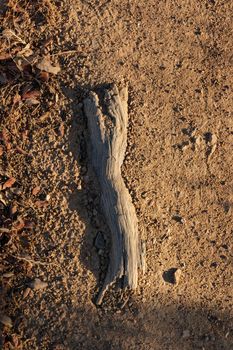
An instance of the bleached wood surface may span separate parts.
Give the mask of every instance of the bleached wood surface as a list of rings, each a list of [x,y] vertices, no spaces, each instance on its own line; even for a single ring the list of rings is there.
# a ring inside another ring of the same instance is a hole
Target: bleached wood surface
[[[104,96],[100,99],[96,93],[91,92],[88,98],[84,99],[84,110],[88,120],[88,128],[90,133],[91,145],[91,162],[101,187],[101,203],[103,212],[111,234],[111,242],[110,261],[104,283],[97,299],[97,304],[101,303],[104,294],[108,287],[119,278],[123,278],[124,286],[133,289],[137,288],[138,280],[138,269],[142,266],[141,245],[138,235],[138,223],[135,209],[128,190],[125,185],[121,173],[121,167],[124,159],[127,143],[127,136],[128,114],[127,108],[128,92],[126,87],[118,90],[119,89],[114,85],[104,91]]]

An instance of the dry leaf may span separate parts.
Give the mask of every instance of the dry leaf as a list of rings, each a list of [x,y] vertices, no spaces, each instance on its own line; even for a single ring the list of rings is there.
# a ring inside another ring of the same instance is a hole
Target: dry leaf
[[[40,186],[35,186],[37,187],[33,188],[32,193],[32,195],[36,196],[40,191],[41,190]]]
[[[7,188],[9,188],[13,186],[13,185],[16,181],[17,180],[13,177],[9,178],[3,185],[3,190]]]
[[[18,146],[16,146],[16,150],[20,153],[24,155],[27,155],[28,153]]]
[[[5,143],[9,141],[9,138],[8,133],[6,129],[3,129],[1,133],[1,138]]]
[[[13,215],[17,212],[17,205],[12,205],[14,206],[11,206],[10,210],[10,214]]]
[[[0,228],[0,232],[7,233],[9,233],[10,235],[11,232],[12,231],[6,228]]]
[[[11,340],[12,344],[14,347],[14,349],[19,349],[18,345],[19,346],[20,345],[20,341],[17,335],[16,334],[12,334],[11,336]]]
[[[55,75],[59,73],[60,72],[60,68],[59,65],[55,65],[55,66],[52,65],[49,57],[47,56],[43,58],[40,63],[37,64],[37,68],[48,73],[55,74]]]
[[[50,115],[50,112],[46,111],[48,112],[45,113],[39,118],[41,122],[45,121],[49,116],[50,118],[51,113]]]
[[[16,93],[13,99],[13,104],[15,104],[21,101],[21,96],[17,93]]]
[[[63,137],[65,132],[64,125],[63,123],[62,123],[59,128],[59,130],[61,137]]]
[[[12,321],[10,317],[6,315],[2,315],[1,317],[0,315],[0,322],[4,325],[10,327],[12,327],[13,323],[12,325]]]
[[[16,57],[19,53],[19,55],[23,52],[21,51],[25,51],[27,55],[29,52],[29,48],[28,46],[29,44],[26,45],[24,49],[22,49],[22,43],[19,43],[21,44],[10,48],[10,51],[7,52],[3,51],[0,54],[0,60],[11,60],[14,56],[14,60],[18,58]],[[29,57],[27,56],[24,54],[25,57]]]
[[[17,67],[20,71],[25,73],[27,70],[28,69],[24,67],[28,67],[29,65],[30,69],[29,70],[31,74],[31,66],[28,62],[27,59],[20,57],[15,57],[14,60],[15,64],[16,62]]]
[[[48,202],[46,201],[37,201],[35,202],[35,206],[37,206],[39,208],[44,207],[48,205]]]
[[[4,278],[10,278],[14,276],[14,272],[10,271],[11,272],[7,272],[2,275]]]
[[[4,85],[5,84],[10,83],[17,80],[20,76],[20,71],[15,62],[14,62],[12,58],[11,60],[7,60],[4,65],[5,66],[1,66],[0,79],[0,84]]]
[[[6,52],[2,52],[1,54],[0,52],[0,62],[2,60],[6,60],[11,58],[11,54]]]
[[[2,156],[4,152],[4,150],[2,146],[0,146],[0,156]]]
[[[8,142],[7,141],[6,146],[7,151],[9,151],[11,148],[11,144],[12,143]]]
[[[23,294],[23,299],[26,299],[30,293],[31,291],[31,289],[30,288],[26,288]]]
[[[18,219],[20,220],[16,222],[13,226],[16,231],[18,231],[22,230],[25,226],[25,221],[24,223],[23,219]]]
[[[36,90],[31,90],[33,91],[28,91],[23,94],[22,97],[23,100],[34,98],[40,97],[41,94],[40,91]]]
[[[39,75],[39,79],[46,82],[49,80],[49,73],[44,71],[41,71]]]
[[[2,36],[5,38],[9,40],[13,40],[18,43],[21,43],[26,45],[25,41],[20,38],[13,30],[9,29],[5,29],[4,31],[3,29]]]
[[[26,219],[24,228],[27,229],[33,229],[35,226],[36,225],[32,222],[28,220],[27,221]]]
[[[28,135],[28,130],[22,132],[22,137],[23,141],[27,141]]]
[[[33,52],[30,48],[30,44],[28,43],[22,50],[17,53],[18,56],[22,56],[27,57],[31,56],[33,53]]]
[[[24,9],[18,4],[13,1],[9,1],[7,5],[8,7],[12,9],[16,12],[23,13],[23,14],[25,13],[25,9]]]
[[[3,129],[0,135],[0,139],[2,139],[3,140],[7,150],[8,152],[11,148],[11,143],[9,141],[10,139],[8,133],[6,129]]]
[[[8,201],[5,195],[1,192],[0,193],[0,202],[2,202],[6,207],[8,205]],[[2,185],[0,185],[0,190],[2,190]],[[0,227],[0,231],[1,233],[1,229]]]
[[[31,105],[36,105],[40,103],[40,101],[36,99],[30,98],[29,98],[25,100],[25,103],[30,106]]]
[[[29,91],[24,93],[22,96],[22,100],[26,100],[24,101],[29,105],[33,105],[41,103],[39,102],[41,101],[37,100],[37,97],[40,97],[41,94],[40,91],[36,90],[32,90],[34,91]]]

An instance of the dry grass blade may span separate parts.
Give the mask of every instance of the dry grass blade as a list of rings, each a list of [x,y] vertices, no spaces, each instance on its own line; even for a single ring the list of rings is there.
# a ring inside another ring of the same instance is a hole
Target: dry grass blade
[[[45,265],[45,266],[50,265],[51,265],[60,266],[55,263],[51,262],[52,263],[48,262],[43,262],[36,260],[34,260],[28,256],[20,256],[12,255],[12,254],[10,255],[16,259],[25,261],[32,264]]]
[[[4,31],[3,29],[2,36],[5,38],[9,40],[14,40],[15,43],[20,43],[26,45],[26,42],[17,35],[13,30],[9,29],[5,29]]]

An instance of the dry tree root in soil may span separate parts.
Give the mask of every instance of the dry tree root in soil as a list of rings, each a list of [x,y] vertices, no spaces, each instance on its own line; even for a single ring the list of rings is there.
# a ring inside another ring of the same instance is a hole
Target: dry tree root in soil
[[[143,259],[141,244],[138,234],[138,224],[135,209],[128,190],[125,185],[121,173],[121,167],[123,162],[127,144],[127,133],[128,117],[127,106],[128,92],[126,87],[119,89],[114,85],[109,88],[104,90],[104,94],[103,98],[99,98],[97,94],[93,92],[84,101],[84,110],[87,117],[91,141],[90,154],[91,162],[99,182],[101,190],[101,206],[111,234],[111,245],[109,265],[103,286],[100,291],[97,299],[96,304],[101,304],[104,294],[110,285],[118,279],[122,279],[124,287],[128,287],[131,289],[136,289],[138,282],[138,269],[142,267]]]

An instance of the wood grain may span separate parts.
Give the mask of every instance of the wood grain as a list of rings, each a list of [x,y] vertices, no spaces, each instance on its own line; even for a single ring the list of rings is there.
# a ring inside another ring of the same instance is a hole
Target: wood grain
[[[128,190],[126,187],[121,174],[121,167],[124,159],[127,143],[127,136],[128,114],[127,108],[128,92],[127,87],[119,89],[114,85],[109,88],[104,90],[102,98],[99,98],[97,94],[93,92],[84,101],[84,110],[87,117],[91,143],[91,162],[101,187],[101,204],[103,212],[111,234],[111,242],[110,261],[104,283],[97,299],[97,304],[100,304],[107,288],[118,279],[123,279],[123,285],[132,289],[136,289],[138,282],[138,271],[142,264],[141,244],[139,240],[138,229],[138,223],[135,209]]]

